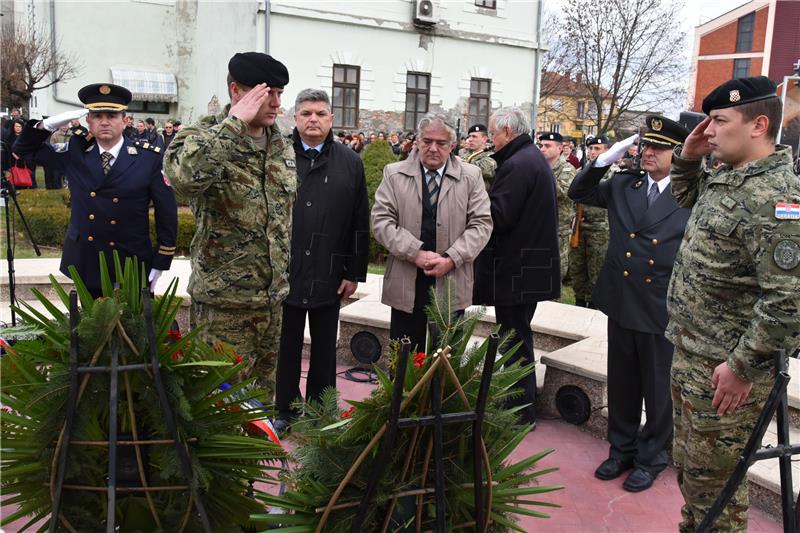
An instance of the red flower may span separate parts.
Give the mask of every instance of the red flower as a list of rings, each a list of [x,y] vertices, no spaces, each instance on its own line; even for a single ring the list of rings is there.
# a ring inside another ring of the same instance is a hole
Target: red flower
[[[352,417],[355,411],[355,406],[351,406],[348,410],[343,412],[341,416],[342,419],[348,419]]]
[[[234,351],[235,357],[233,364],[234,366],[239,364],[243,362],[243,360],[242,356],[235,352]]]
[[[414,366],[417,367],[421,367],[424,363],[426,356],[427,355],[423,352],[417,352],[414,357]]]
[[[183,353],[182,350],[177,350],[172,356],[172,360],[176,361],[181,359],[183,357]]]
[[[180,331],[171,329],[168,332],[168,337],[175,341],[181,340],[182,339],[182,335]]]

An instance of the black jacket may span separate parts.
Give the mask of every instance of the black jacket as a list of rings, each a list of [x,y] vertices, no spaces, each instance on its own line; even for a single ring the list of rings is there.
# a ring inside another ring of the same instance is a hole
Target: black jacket
[[[474,303],[485,305],[519,305],[554,299],[560,297],[560,272],[555,181],[551,168],[527,134],[522,134],[491,156],[499,163],[489,194],[494,227],[489,243],[475,262],[475,278]]]
[[[646,172],[637,168],[615,173],[611,179],[600,181],[609,167],[586,166],[574,179],[567,194],[573,201],[608,209],[610,239],[606,257],[591,299],[602,312],[625,328],[646,333],[663,334],[667,324],[666,295],[675,257],[683,237],[690,210],[678,206],[668,186],[651,207],[647,208],[648,181]]]
[[[313,160],[305,153],[296,129],[293,135],[298,178],[297,195],[293,211],[291,250],[289,273],[290,292],[285,303],[306,308],[329,306],[340,299],[337,290],[342,280],[365,281],[369,254],[369,212],[364,167],[359,155],[343,144],[335,143],[330,132],[320,154]]]

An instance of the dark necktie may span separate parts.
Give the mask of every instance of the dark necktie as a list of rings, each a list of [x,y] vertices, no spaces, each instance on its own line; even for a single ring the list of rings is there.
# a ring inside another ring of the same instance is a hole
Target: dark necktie
[[[306,154],[312,159],[314,159],[318,156],[320,152],[315,148],[310,148],[306,150]]]
[[[101,159],[103,171],[106,176],[111,170],[111,162],[113,155],[109,152],[105,151],[101,153]]]
[[[651,187],[649,192],[647,196],[648,208],[652,206],[659,196],[660,192],[659,191],[658,184],[654,182]]]
[[[432,169],[427,172],[427,190],[428,188],[430,206],[433,207],[437,204],[439,190],[439,186],[437,182],[438,173]]]

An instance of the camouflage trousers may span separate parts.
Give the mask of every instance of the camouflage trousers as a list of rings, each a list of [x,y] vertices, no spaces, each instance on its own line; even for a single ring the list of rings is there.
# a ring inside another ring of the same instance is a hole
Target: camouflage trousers
[[[273,401],[275,389],[275,376],[282,315],[281,307],[255,309],[241,308],[224,308],[202,303],[193,302],[190,311],[190,320],[192,329],[202,324],[209,324],[201,335],[202,340],[211,344],[220,341],[232,345],[244,360],[243,369],[239,376],[239,381],[256,376],[256,385],[266,390],[269,401]]]
[[[592,293],[604,261],[608,245],[609,236],[607,227],[602,227],[598,229],[586,229],[582,227],[578,247],[569,249],[568,266],[568,277],[575,294],[575,300],[591,301]]]
[[[746,403],[732,414],[719,417],[711,404],[715,393],[710,384],[714,369],[721,362],[690,353],[676,345],[672,365],[672,392],[674,415],[674,431],[673,458],[677,471],[678,484],[685,501],[682,511],[682,521],[679,527],[680,532],[693,532],[702,521],[732,474],[739,457],[753,430],[771,388],[771,383],[762,381],[754,384]],[[749,501],[746,480],[738,488],[730,502],[712,527],[712,531],[737,532],[746,532]]]
[[[566,284],[568,270],[570,250],[570,246],[569,242],[571,233],[568,227],[567,227],[566,231],[559,232],[559,239],[560,271],[562,284]]]

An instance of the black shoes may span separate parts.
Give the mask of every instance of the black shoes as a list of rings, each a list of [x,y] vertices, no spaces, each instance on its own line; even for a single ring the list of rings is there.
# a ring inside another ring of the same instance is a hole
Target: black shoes
[[[291,425],[290,421],[282,418],[275,418],[272,423],[274,429],[278,437],[282,438],[288,434],[291,429]]]
[[[624,489],[629,492],[640,492],[649,488],[653,485],[656,476],[650,472],[641,468],[636,467],[629,475],[623,484]]]
[[[624,472],[633,467],[633,461],[629,460],[625,461],[614,458],[608,458],[595,470],[595,477],[602,480],[611,480],[617,478]]]

